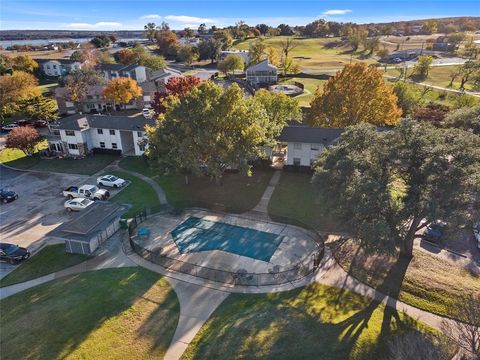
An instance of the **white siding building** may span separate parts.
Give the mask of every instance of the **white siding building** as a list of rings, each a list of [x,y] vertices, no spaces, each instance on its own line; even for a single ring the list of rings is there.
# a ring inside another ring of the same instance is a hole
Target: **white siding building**
[[[58,77],[63,76],[75,70],[79,70],[81,67],[81,63],[78,61],[66,59],[57,59],[51,60],[39,59],[35,59],[39,64],[40,70],[46,75],[52,77]]]
[[[49,146],[50,150],[70,156],[83,156],[95,150],[116,152],[126,155],[142,155],[147,147],[142,143],[146,140],[145,125],[154,125],[154,120],[138,117],[116,116],[88,115],[76,114],[59,120],[59,125],[54,130],[58,132],[58,136],[54,138],[49,138]]]
[[[262,61],[247,68],[246,73],[246,80],[253,85],[266,84],[276,84],[278,77],[278,72],[277,67],[269,63],[268,58],[267,60]]]

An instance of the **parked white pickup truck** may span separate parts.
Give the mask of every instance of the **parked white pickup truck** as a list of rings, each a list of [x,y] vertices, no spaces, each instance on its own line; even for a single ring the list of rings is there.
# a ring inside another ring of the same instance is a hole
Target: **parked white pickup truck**
[[[94,200],[105,200],[111,195],[106,189],[101,189],[94,185],[84,185],[79,188],[75,186],[69,187],[63,191],[63,196],[70,198],[68,199],[79,198],[86,198]]]

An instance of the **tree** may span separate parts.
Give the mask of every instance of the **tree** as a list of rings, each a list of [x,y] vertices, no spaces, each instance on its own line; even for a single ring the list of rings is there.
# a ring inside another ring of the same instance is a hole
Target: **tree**
[[[353,27],[351,27],[347,35],[347,40],[349,44],[352,48],[352,51],[357,51],[360,45],[365,43],[366,37],[367,39],[368,32],[362,28],[357,26]]]
[[[221,42],[222,46],[221,45],[221,50],[226,50],[232,46],[233,42],[233,38],[229,30],[223,29],[225,30],[218,30],[214,33],[213,38]]]
[[[461,108],[450,112],[445,116],[442,126],[449,128],[449,127],[462,129],[473,133],[480,136],[480,105],[476,105],[478,106]]]
[[[9,55],[2,54],[1,57],[4,64],[5,69],[1,72],[3,73],[7,72],[6,69],[10,71],[21,71],[30,73],[34,71],[39,67],[38,63],[34,60],[28,55],[9,56]]]
[[[216,180],[220,179],[227,167],[232,166],[245,173],[249,173],[250,169],[248,163],[249,159],[262,155],[262,149],[261,145],[265,140],[264,130],[261,125],[268,123],[268,118],[263,108],[251,98],[246,98],[236,83],[226,90],[210,82],[205,82],[190,91],[182,101],[178,99],[169,105],[166,112],[156,124],[155,128],[147,128],[149,143],[147,155],[151,160],[156,162],[165,173],[181,173],[185,175],[187,184],[189,174],[204,175]]]
[[[56,101],[47,97],[42,95],[30,98],[23,101],[20,107],[23,113],[25,113],[29,118],[33,119],[37,119],[49,121],[58,118],[58,109]]]
[[[377,51],[377,56],[381,59],[386,57],[390,54],[389,50],[385,47]]]
[[[428,55],[422,55],[420,56],[419,56],[417,61],[413,69],[413,74],[411,74],[419,77],[419,78],[424,79],[428,78],[429,72],[431,65],[433,62],[433,57]]]
[[[209,38],[211,39],[201,41],[198,47],[199,55],[199,60],[203,60],[210,59],[212,63],[217,60],[220,54],[223,44],[218,40],[213,38]]]
[[[465,89],[465,85],[469,82],[470,78],[475,76],[475,74],[480,74],[480,61],[474,61],[470,60],[461,65],[459,69],[459,74],[461,77],[459,89],[463,90]]]
[[[293,51],[298,45],[298,44],[293,38],[289,37],[284,41],[281,42],[281,49],[282,55],[285,59],[289,57],[291,51]]]
[[[168,103],[172,98],[176,98],[183,99],[193,88],[198,86],[201,82],[198,77],[191,76],[191,77],[170,77],[165,85],[165,90],[161,92],[156,92],[153,101],[151,105],[155,112],[155,117],[165,112]]]
[[[366,250],[385,251],[393,251],[398,247],[402,257],[408,259],[412,258],[414,239],[418,231],[432,222],[442,219],[454,227],[469,221],[473,209],[480,209],[480,202],[471,195],[480,191],[478,179],[480,168],[480,137],[458,129],[439,129],[428,124],[405,120],[391,131],[379,132],[374,125],[362,124],[347,129],[342,135],[340,142],[321,153],[315,167],[314,181],[320,194],[322,201],[333,209],[337,217],[346,223],[355,237]]]
[[[267,47],[266,51],[268,60],[269,60],[269,63],[274,65],[277,66],[280,64],[279,55],[277,49],[273,47]]]
[[[207,33],[207,28],[205,23],[203,23],[199,25],[198,29],[198,33],[203,34]]]
[[[195,33],[194,30],[187,27],[183,30],[184,35],[186,38],[190,38],[194,37]]]
[[[476,60],[480,51],[480,49],[476,43],[475,43],[473,38],[469,38],[471,39],[465,44],[462,52],[462,56],[467,58],[470,60]]]
[[[189,45],[185,45],[185,46],[180,47],[178,51],[178,60],[190,66],[198,57],[196,50],[193,46]]]
[[[163,29],[157,31],[156,34],[157,45],[158,45],[160,55],[162,55],[168,58],[176,55],[177,39],[176,34],[168,29],[164,25]]]
[[[294,35],[294,31],[293,30],[289,25],[285,24],[280,24],[278,27],[278,28],[280,31],[280,35],[283,36],[290,36]]]
[[[412,112],[418,105],[420,101],[420,95],[417,90],[417,89],[408,84],[404,82],[397,81],[393,86],[393,90],[397,98],[397,104],[402,110],[402,115],[406,116],[410,115]]]
[[[118,77],[120,78],[115,78],[109,81],[103,91],[103,95],[108,99],[116,103],[125,104],[125,105],[138,97],[142,96],[142,89],[138,85],[136,81],[130,78]]]
[[[424,22],[422,26],[423,31],[427,34],[432,34],[436,32],[437,32],[437,22],[434,20],[428,20]]]
[[[95,36],[90,42],[91,44],[97,48],[102,48],[107,47],[110,45],[111,41],[109,37],[105,35],[98,35],[100,36]]]
[[[115,53],[115,57],[118,62],[122,64],[128,65],[133,64],[137,64],[139,60],[139,54],[135,52],[131,49],[125,48],[127,49],[122,49],[119,51]]]
[[[153,42],[155,38],[156,30],[156,24],[152,22],[148,23],[144,26],[145,33],[144,31],[144,33],[146,38],[151,42]]]
[[[218,69],[222,71],[223,73],[227,74],[232,71],[234,75],[235,74],[235,70],[238,70],[243,71],[244,67],[244,62],[242,56],[241,56],[237,54],[233,54],[229,55],[223,60],[218,63]]]
[[[328,26],[325,20],[321,19],[313,21],[313,22],[306,25],[303,32],[303,35],[309,37],[325,37],[328,33]]]
[[[118,40],[117,36],[114,34],[110,34],[108,37],[111,43],[116,43]]]
[[[465,296],[464,296],[461,302],[455,302],[454,310],[455,316],[461,321],[443,321],[442,328],[443,332],[457,343],[466,355],[461,359],[476,360],[480,359],[480,294],[470,294]]]
[[[439,127],[450,110],[448,106],[436,103],[430,102],[425,106],[416,108],[413,112],[413,118],[419,121],[429,122],[435,126]]]
[[[63,78],[64,86],[67,91],[69,99],[73,102],[77,104],[85,99],[87,95],[88,89],[90,86],[99,85],[103,84],[103,78],[100,73],[90,69],[83,69],[76,70],[70,73],[70,74]]]
[[[255,64],[261,61],[265,56],[265,51],[267,47],[263,38],[260,38],[251,43],[251,44],[249,48],[249,63],[251,64]]]
[[[268,25],[264,24],[260,24],[256,25],[256,27],[260,32],[261,35],[267,35],[268,31],[271,28]]]
[[[365,39],[364,44],[365,49],[369,51],[369,55],[371,55],[379,48],[380,44],[380,38],[378,37],[373,37]]]
[[[86,68],[93,69],[100,60],[104,61],[105,55],[92,45],[86,45],[80,50],[74,51],[69,59],[78,61],[82,63],[82,68]],[[109,57],[109,52],[108,55]]]
[[[3,121],[6,116],[18,111],[22,101],[32,97],[41,95],[38,86],[38,81],[32,74],[21,71],[15,71],[10,75],[6,75],[0,76],[0,120]]]
[[[145,54],[140,57],[139,64],[148,68],[155,71],[156,70],[163,69],[167,67],[167,65],[164,57],[162,56],[158,56]]]
[[[32,154],[35,150],[36,145],[40,142],[42,138],[36,129],[29,127],[19,127],[11,130],[6,138],[6,147],[19,149],[24,152],[27,156]]]
[[[398,124],[402,111],[397,105],[397,99],[391,87],[387,85],[384,81],[382,72],[372,66],[368,66],[364,63],[357,63],[352,65],[347,65],[326,83],[323,88],[323,92],[317,92],[311,104],[309,121],[313,126],[344,127],[364,122],[381,126]]]

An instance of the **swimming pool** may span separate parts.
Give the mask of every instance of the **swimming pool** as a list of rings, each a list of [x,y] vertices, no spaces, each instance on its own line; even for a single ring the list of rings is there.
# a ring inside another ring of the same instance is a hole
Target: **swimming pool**
[[[220,250],[268,262],[282,241],[284,237],[276,234],[266,232],[220,222],[211,221],[192,216],[176,227],[170,232],[181,254],[215,250]]]

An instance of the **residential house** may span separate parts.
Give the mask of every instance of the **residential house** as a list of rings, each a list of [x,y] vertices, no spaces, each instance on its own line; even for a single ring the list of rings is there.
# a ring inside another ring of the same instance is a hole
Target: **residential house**
[[[148,77],[147,73],[152,70],[150,70],[144,66],[133,64],[134,65],[114,64],[98,63],[95,69],[100,72],[107,81],[120,77],[127,77],[135,80],[140,83],[147,81]]]
[[[79,61],[67,59],[34,59],[39,65],[40,70],[44,75],[52,77],[58,77],[66,75],[73,71],[81,68],[81,64]]]
[[[279,162],[289,166],[295,166],[310,167],[320,154],[326,147],[336,143],[339,139],[343,129],[324,128],[315,128],[299,124],[297,125],[291,125],[284,127],[278,138],[277,146],[272,151],[271,156],[273,163]]]
[[[60,119],[53,129],[55,136],[48,136],[49,150],[68,156],[83,156],[97,149],[103,149],[106,151],[111,151],[126,155],[142,155],[148,145],[146,143],[145,125],[153,126],[155,121],[151,119],[147,119],[142,116],[132,117],[122,116],[88,115],[76,114]]]
[[[277,67],[269,63],[268,59],[262,61],[247,68],[246,73],[246,80],[253,85],[256,86],[264,84],[273,84],[277,82],[278,76],[278,72]]]

